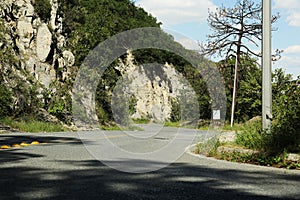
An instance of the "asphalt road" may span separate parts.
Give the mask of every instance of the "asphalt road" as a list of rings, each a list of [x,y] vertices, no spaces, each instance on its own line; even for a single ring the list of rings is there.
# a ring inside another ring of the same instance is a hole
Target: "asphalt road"
[[[128,157],[116,156],[113,149],[106,149],[110,146],[105,146],[108,140],[116,146],[116,149],[124,149],[139,156],[163,147],[173,141],[178,130],[168,128],[160,130],[160,134],[155,134],[153,127],[143,132],[129,132],[115,131],[105,132],[106,135],[102,135],[98,132],[86,132],[87,135],[93,135],[93,137],[80,138],[77,133],[42,133],[38,134],[12,133],[0,135],[0,145],[35,141],[46,142],[46,144],[0,150],[0,199],[213,199],[237,200],[246,199],[300,199],[300,171],[295,171],[219,161],[203,157],[194,156],[188,153],[183,153],[171,164],[155,157],[133,159]],[[176,143],[172,144],[170,151],[182,150],[184,144],[191,139],[189,135],[195,134],[187,130],[182,130]],[[108,159],[101,162],[91,151],[92,147],[99,147],[99,143],[105,147],[100,150],[107,150],[102,156]],[[158,166],[163,168],[145,173],[136,173],[149,169],[154,169]],[[95,133],[97,133],[97,140],[93,141]],[[123,172],[130,169],[135,173]],[[202,135],[206,132],[197,132],[198,135]],[[119,172],[115,168],[124,170]],[[170,154],[162,155],[162,157]]]

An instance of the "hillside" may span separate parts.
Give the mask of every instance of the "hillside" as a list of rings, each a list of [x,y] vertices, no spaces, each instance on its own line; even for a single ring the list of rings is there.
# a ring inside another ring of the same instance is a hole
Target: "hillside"
[[[1,45],[0,62],[0,81],[1,107],[0,118],[11,117],[16,119],[30,116],[41,120],[55,122],[61,121],[67,124],[72,124],[72,87],[81,64],[90,51],[101,42],[121,32],[140,27],[160,27],[155,18],[148,14],[141,8],[136,7],[130,0],[121,1],[95,0],[82,1],[78,0],[69,1],[47,0],[17,0],[13,1],[1,1],[0,26]],[[141,64],[154,62],[161,63],[165,70],[160,78],[173,77],[173,81],[171,85],[169,80],[155,80],[160,75],[148,73],[142,65],[144,71],[142,75],[136,72],[130,76],[136,76],[135,88],[141,84],[142,90],[147,92],[143,95],[137,91],[133,94],[130,114],[131,118],[149,118],[156,121],[165,121],[171,119],[178,119],[178,103],[176,99],[176,92],[172,93],[178,85],[178,73],[182,73],[197,92],[198,97],[203,103],[201,117],[209,119],[209,98],[204,81],[195,81],[201,79],[200,74],[181,58],[171,53],[157,50],[141,50],[133,52],[128,51],[128,55],[124,55],[117,60],[106,71],[99,82],[96,97],[96,110],[100,123],[105,124],[111,121],[115,121],[111,104],[112,94],[116,84],[122,75],[121,68],[137,68]],[[132,60],[128,62],[131,53]],[[151,89],[147,84],[152,85]],[[134,90],[133,86],[128,87]],[[160,94],[155,96],[154,93]]]

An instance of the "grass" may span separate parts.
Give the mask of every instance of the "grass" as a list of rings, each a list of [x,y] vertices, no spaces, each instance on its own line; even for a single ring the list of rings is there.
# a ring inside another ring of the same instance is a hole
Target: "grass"
[[[135,124],[146,124],[150,123],[151,120],[149,119],[143,118],[139,118],[141,119],[132,119]]]
[[[176,122],[166,121],[165,123],[164,121],[164,126],[169,127],[181,128],[185,128],[196,129],[197,128],[196,125],[194,124],[189,124],[183,125],[181,121]],[[209,128],[209,126],[200,126],[202,127],[198,127],[199,130],[208,130]]]
[[[179,122],[175,122],[167,121],[164,123],[164,126],[171,127],[178,127],[176,128],[181,127],[181,122],[177,121]]]
[[[268,141],[264,132],[261,131],[261,122],[254,122],[250,124],[239,125],[230,130],[240,131],[237,133],[237,137],[235,141],[230,143],[219,143],[215,137],[203,143],[197,145],[195,153],[202,154],[220,159],[234,162],[247,163],[266,166],[271,166],[280,168],[295,169],[300,169],[300,161],[293,161],[287,160],[287,154],[288,156],[287,150],[275,153],[269,150],[273,148],[268,146]],[[232,152],[221,152],[217,151],[219,146],[231,147],[235,149],[236,147],[255,150],[259,150],[259,153],[244,153],[238,151],[238,148]]]
[[[100,126],[102,130],[113,131],[122,131],[120,130],[129,131],[142,131],[144,130],[140,127],[131,125],[127,127],[120,126],[116,125],[106,126],[101,125],[103,126]]]
[[[234,124],[232,128],[229,123],[227,123],[221,128],[225,131],[239,131],[244,130],[244,124]],[[194,128],[193,125],[189,126],[190,125],[182,126],[181,123],[183,123],[179,121],[177,122],[172,122],[168,121],[163,125],[171,127],[177,127]],[[209,130],[210,121],[207,121],[200,123],[198,129],[201,130]]]
[[[264,166],[270,166],[279,168],[296,169],[300,169],[300,162],[287,160],[287,153],[285,152],[278,155],[274,155],[272,156],[265,153],[253,154],[248,154],[237,152],[221,152],[223,153],[215,154],[214,156],[215,158],[229,161],[234,162],[244,163],[253,164]]]
[[[2,118],[1,122],[6,125],[11,127],[11,128],[19,130],[25,132],[30,132],[34,133],[41,132],[56,132],[69,131],[69,129],[65,128],[62,124],[56,123],[43,122],[35,120],[36,119],[31,118],[27,120],[21,119],[14,119],[10,117],[8,117],[3,119]]]
[[[232,128],[229,123],[225,123],[224,127],[223,125],[223,130],[228,131],[239,131],[244,130],[244,124],[234,124]]]

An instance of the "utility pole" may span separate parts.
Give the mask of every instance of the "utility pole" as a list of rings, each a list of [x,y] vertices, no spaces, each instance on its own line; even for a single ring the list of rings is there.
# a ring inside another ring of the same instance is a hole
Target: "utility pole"
[[[262,126],[264,130],[269,131],[270,131],[271,126],[272,114],[272,83],[271,81],[272,77],[271,72],[272,74],[271,49],[271,0],[262,0],[263,17],[262,26],[262,81]]]

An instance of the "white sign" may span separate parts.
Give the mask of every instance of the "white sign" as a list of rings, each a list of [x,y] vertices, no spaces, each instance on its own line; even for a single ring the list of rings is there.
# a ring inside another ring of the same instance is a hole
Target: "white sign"
[[[213,110],[213,120],[220,120],[221,119],[220,110]]]

